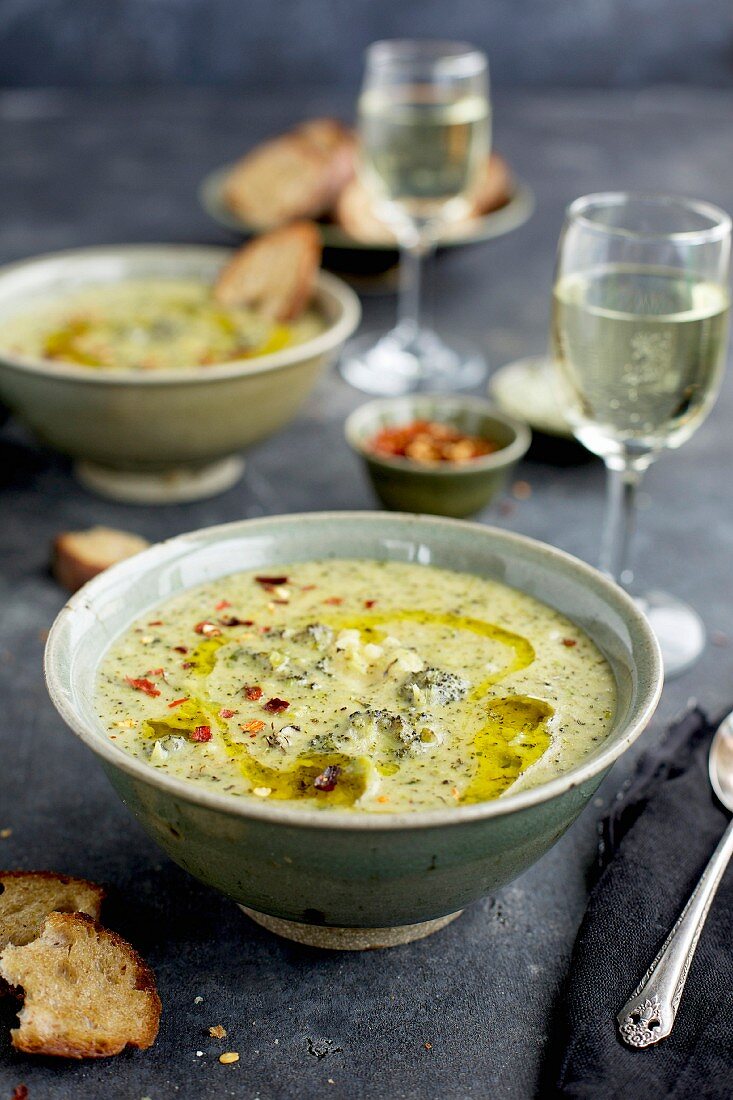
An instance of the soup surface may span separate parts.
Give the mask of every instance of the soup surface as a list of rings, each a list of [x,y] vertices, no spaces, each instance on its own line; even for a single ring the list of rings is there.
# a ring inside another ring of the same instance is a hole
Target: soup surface
[[[615,708],[615,684],[609,664],[588,637],[568,619],[538,601],[503,584],[466,574],[416,564],[355,560],[301,562],[264,573],[238,573],[186,591],[148,613],[111,645],[103,660],[97,682],[97,710],[109,737],[130,753],[175,776],[233,795],[297,802],[310,808],[387,812],[436,808],[483,801],[554,777],[582,759],[609,731]]]
[[[249,309],[225,308],[212,299],[210,286],[194,280],[155,280],[123,281],[80,290],[3,321],[0,339],[4,350],[29,358],[70,363],[96,369],[124,369],[148,371],[216,364],[271,353],[313,338],[327,327],[321,317],[311,308],[289,324],[278,324]]]

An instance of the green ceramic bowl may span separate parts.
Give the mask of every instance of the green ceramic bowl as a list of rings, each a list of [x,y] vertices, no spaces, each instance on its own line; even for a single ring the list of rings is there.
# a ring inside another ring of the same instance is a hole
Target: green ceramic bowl
[[[486,526],[430,517],[349,512],[286,516],[244,521],[186,534],[156,546],[106,571],[74,595],[55,621],[48,640],[45,665],[49,693],[62,718],[99,759],[117,793],[144,828],[174,860],[193,875],[234,899],[259,921],[281,933],[306,942],[337,947],[377,946],[417,938],[451,919],[461,908],[514,878],[544,854],[578,816],[613,763],[644,730],[654,710],[663,683],[659,648],[644,616],[624,592],[591,567],[545,544]],[[617,710],[608,738],[577,767],[544,784],[490,802],[422,812],[376,815],[342,811],[324,812],[220,794],[173,777],[125,753],[106,737],[94,705],[95,674],[105,649],[136,617],[176,592],[242,568],[271,569],[281,563],[328,558],[358,557],[430,563],[500,580],[541,599],[570,617],[592,637],[611,663],[618,686]]]
[[[354,292],[336,277],[320,272],[313,302],[326,321],[326,330],[307,342],[259,357],[203,367],[181,362],[181,368],[149,373],[118,369],[94,370],[82,366],[29,359],[0,350],[0,396],[41,441],[75,459],[77,476],[90,488],[117,499],[147,503],[164,503],[197,498],[225,490],[241,476],[243,464],[238,452],[289,423],[319,377],[360,322],[360,305]],[[0,268],[0,320],[79,288],[130,279],[183,278],[211,283],[232,251],[224,248],[171,244],[88,248],[39,257]]]
[[[460,517],[475,515],[491,502],[503,487],[510,472],[529,447],[531,440],[529,428],[498,410],[488,402],[480,398],[439,395],[417,395],[374,400],[362,405],[350,415],[345,424],[346,440],[362,460],[377,496],[388,509]],[[414,419],[427,419],[447,423],[468,434],[490,438],[502,446],[494,453],[461,465],[447,463],[429,466],[406,458],[376,456],[367,445],[381,428],[411,423]]]

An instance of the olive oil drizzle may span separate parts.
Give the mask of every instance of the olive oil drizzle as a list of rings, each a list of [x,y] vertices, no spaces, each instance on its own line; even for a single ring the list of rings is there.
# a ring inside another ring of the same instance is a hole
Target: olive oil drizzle
[[[507,790],[521,774],[544,754],[552,739],[546,725],[555,711],[543,700],[521,695],[493,696],[492,689],[505,678],[530,666],[535,658],[535,650],[526,638],[486,621],[459,614],[418,609],[393,609],[354,616],[349,614],[323,616],[323,621],[337,630],[356,629],[366,641],[383,642],[389,623],[407,622],[469,632],[500,643],[512,651],[511,659],[476,685],[461,706],[467,719],[481,722],[471,745],[476,761],[475,774],[455,801],[468,804],[496,798]],[[212,701],[190,697],[167,715],[143,722],[143,733],[154,739],[172,735],[191,735],[196,727],[204,724],[216,729],[228,755],[235,760],[252,789],[264,792],[262,796],[278,800],[308,799],[349,808],[360,798],[378,775],[390,776],[399,772],[399,762],[375,762],[364,756],[353,757],[337,752],[300,754],[291,767],[281,769],[268,766],[255,758],[246,743],[234,738],[220,712],[225,707]],[[225,634],[203,639],[187,657],[191,675],[204,680],[213,672],[221,648],[236,640]],[[338,782],[331,791],[320,791],[314,785],[314,780],[329,767],[338,767]]]

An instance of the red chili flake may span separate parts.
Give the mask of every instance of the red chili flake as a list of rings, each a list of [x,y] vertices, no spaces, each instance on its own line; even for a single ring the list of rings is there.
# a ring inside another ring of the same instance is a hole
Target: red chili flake
[[[193,731],[191,735],[192,740],[196,742],[207,742],[211,740],[211,727],[207,725],[198,725]]]
[[[337,784],[339,776],[341,772],[341,767],[337,765],[328,765],[325,770],[314,779],[314,785],[317,790],[324,792],[330,792],[334,790]]]
[[[276,587],[287,584],[289,579],[286,575],[279,576],[256,576],[255,581],[266,588]]]
[[[182,669],[188,669],[196,667],[196,662],[192,661],[186,661],[181,664]]]
[[[215,610],[220,611],[231,606],[230,600],[222,599],[217,602],[215,606]]]
[[[219,622],[222,626],[226,627],[245,626],[249,627],[254,625],[254,620],[245,620],[232,616],[220,617]]]
[[[156,687],[154,683],[148,679],[143,677],[139,678],[134,678],[127,676],[125,678],[131,687],[152,697],[156,697],[161,694],[160,690]]]
[[[182,645],[178,645],[173,647],[174,651],[179,653],[184,654],[188,653],[188,647]]]
[[[290,704],[288,701],[275,697],[273,697],[264,704],[264,709],[270,713],[276,713],[281,712],[289,708]]]
[[[260,686],[252,685],[246,685],[243,690],[247,699],[251,701],[257,701],[263,696],[263,690]]]
[[[343,598],[339,597],[328,597],[323,602],[328,605],[337,606],[343,604]]]
[[[270,632],[272,628],[270,627],[272,626],[263,626],[259,628],[261,633],[265,634]]]
[[[241,729],[253,736],[265,727],[265,722],[257,719],[253,719],[241,725]]]
[[[153,620],[148,623],[149,626],[157,626],[164,625],[164,624],[163,620]]]
[[[223,708],[218,712],[220,717],[224,719],[228,719],[234,716],[238,712],[227,708]]]
[[[305,592],[306,591],[311,591],[316,589],[317,585],[313,584],[309,584],[307,585],[301,586],[301,590]]]
[[[182,697],[175,700],[168,704],[169,709],[174,708],[188,701],[188,697]]]
[[[561,641],[563,645],[569,648],[575,647],[577,644],[577,640],[570,638],[565,638]]]
[[[410,423],[382,428],[367,444],[367,448],[375,453],[392,457],[401,457],[425,464],[450,463],[460,464],[492,453],[499,449],[499,444],[490,439],[482,437],[466,435],[449,424],[427,420],[415,420]]]
[[[194,631],[207,637],[212,637],[220,635],[221,631],[215,624],[208,621],[202,621],[194,626]]]
[[[144,674],[147,676],[158,676],[165,677],[165,672],[163,667],[149,670]]]
[[[369,599],[364,601],[365,608],[370,609],[377,603],[376,599]]]

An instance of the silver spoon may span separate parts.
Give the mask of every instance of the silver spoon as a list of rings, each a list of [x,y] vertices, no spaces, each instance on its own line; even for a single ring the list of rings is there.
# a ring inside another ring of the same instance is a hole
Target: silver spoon
[[[707,914],[723,874],[733,853],[733,821],[730,821],[699,882],[657,955],[636,989],[617,1017],[621,1038],[628,1046],[644,1048],[659,1042],[671,1033],[689,970]],[[725,808],[733,813],[733,712],[724,719],[713,738],[709,755],[709,778],[716,795]]]

